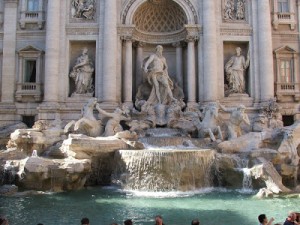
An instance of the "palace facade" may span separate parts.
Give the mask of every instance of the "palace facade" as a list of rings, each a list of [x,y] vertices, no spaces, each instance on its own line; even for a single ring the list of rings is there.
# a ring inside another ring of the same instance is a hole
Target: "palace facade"
[[[299,46],[300,36],[300,0],[81,0],[0,0],[0,124],[4,125],[22,121],[31,126],[36,120],[52,120],[58,117],[62,120],[78,119],[83,105],[94,96],[105,110],[111,110],[123,104],[130,106],[135,104],[138,88],[145,79],[145,75],[141,67],[145,58],[155,51],[157,45],[163,46],[163,55],[167,59],[169,76],[175,84],[182,88],[184,95],[184,102],[190,107],[216,101],[228,106],[245,105],[249,113],[258,112],[262,104],[272,99],[276,98],[285,125],[289,125],[300,117],[299,107],[300,95]],[[243,91],[231,92],[231,83],[226,66],[238,47],[248,63],[243,72],[245,87]],[[78,68],[84,60],[88,61],[89,67]],[[89,77],[82,81],[79,74]],[[88,83],[83,89],[79,82]]]

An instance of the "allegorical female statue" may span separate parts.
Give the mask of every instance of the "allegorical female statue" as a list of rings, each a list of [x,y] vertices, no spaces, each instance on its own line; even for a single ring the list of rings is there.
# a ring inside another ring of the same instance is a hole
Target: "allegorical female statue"
[[[232,56],[230,60],[227,62],[225,66],[226,78],[229,84],[229,89],[230,93],[244,93],[246,92],[245,81],[245,71],[248,67],[250,62],[249,57],[249,50],[247,55],[247,59],[242,55],[241,54],[241,48],[237,46],[236,51],[236,55]]]
[[[84,48],[81,55],[77,58],[76,62],[70,73],[70,77],[75,81],[75,92],[72,94],[82,94],[91,96],[94,92],[93,81],[92,74],[93,76],[94,69],[93,65],[87,53],[89,49],[85,48]]]

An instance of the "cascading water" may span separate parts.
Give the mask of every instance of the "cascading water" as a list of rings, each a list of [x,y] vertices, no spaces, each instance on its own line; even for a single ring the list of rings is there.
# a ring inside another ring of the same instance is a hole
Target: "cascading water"
[[[182,191],[194,190],[211,186],[211,169],[215,155],[215,151],[207,149],[190,150],[186,149],[167,150],[157,149],[149,149],[147,150],[119,150],[115,156],[117,164],[113,176],[113,183],[120,185],[125,189],[129,190],[152,191],[171,191],[175,190]]]

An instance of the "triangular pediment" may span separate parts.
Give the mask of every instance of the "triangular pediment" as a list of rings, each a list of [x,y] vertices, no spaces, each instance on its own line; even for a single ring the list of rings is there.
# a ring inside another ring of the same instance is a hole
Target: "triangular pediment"
[[[294,49],[288,46],[283,46],[281,47],[280,47],[274,50],[274,53],[277,54],[293,54],[297,53]]]
[[[41,50],[31,45],[29,45],[19,50],[18,52],[43,52],[43,50]]]

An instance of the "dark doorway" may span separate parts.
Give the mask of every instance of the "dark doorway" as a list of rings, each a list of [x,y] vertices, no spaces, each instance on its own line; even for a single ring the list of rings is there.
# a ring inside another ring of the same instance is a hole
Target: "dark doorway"
[[[283,115],[282,118],[284,126],[289,126],[293,124],[294,122],[294,116],[292,115]]]
[[[34,126],[35,120],[35,116],[22,116],[22,122],[26,124],[28,127],[28,128],[32,128],[33,124]]]

